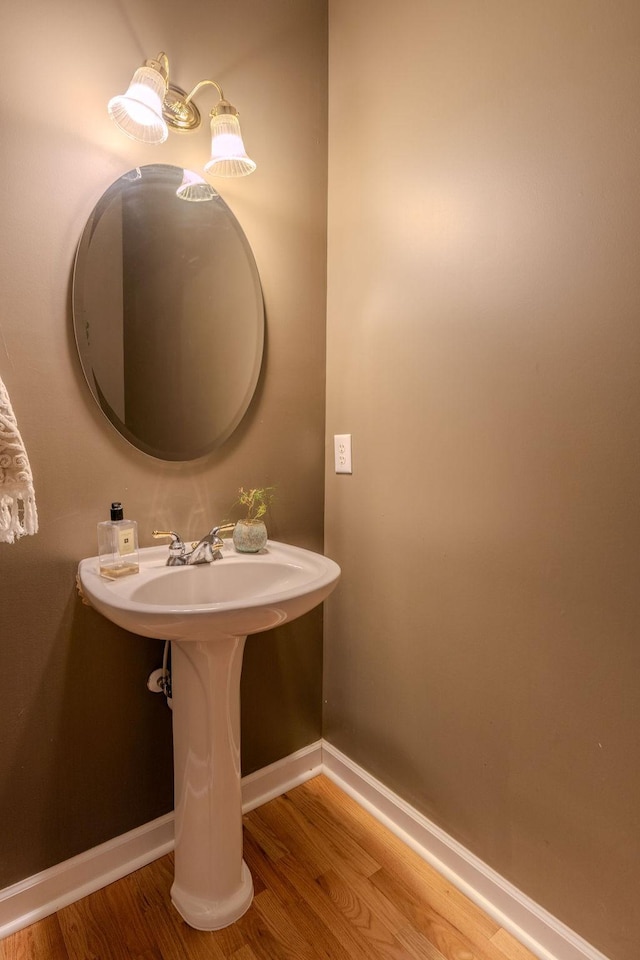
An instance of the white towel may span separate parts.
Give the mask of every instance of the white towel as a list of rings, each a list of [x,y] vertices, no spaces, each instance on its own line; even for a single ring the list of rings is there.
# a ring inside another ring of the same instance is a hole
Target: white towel
[[[17,539],[27,534],[35,534],[38,529],[38,520],[31,468],[12,408],[8,393],[0,377],[0,542],[12,543]]]

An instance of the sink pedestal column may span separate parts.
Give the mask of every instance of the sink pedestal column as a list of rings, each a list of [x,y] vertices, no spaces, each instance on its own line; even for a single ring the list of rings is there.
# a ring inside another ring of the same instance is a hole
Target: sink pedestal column
[[[252,877],[243,859],[240,748],[240,679],[245,636],[206,640],[172,641],[172,682],[175,802],[175,874],[171,895],[175,907],[188,924],[199,930],[216,930],[231,924],[246,912],[253,898]]]

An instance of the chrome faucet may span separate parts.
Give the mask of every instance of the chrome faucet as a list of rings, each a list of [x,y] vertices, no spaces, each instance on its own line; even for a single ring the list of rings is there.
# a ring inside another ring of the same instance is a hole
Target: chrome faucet
[[[173,531],[162,531],[154,530],[152,534],[154,538],[171,536],[172,541],[169,547],[169,555],[165,565],[177,566],[209,563],[222,558],[220,548],[225,544],[218,532],[223,528],[219,526],[215,526],[199,541],[191,544],[191,550],[187,551],[186,546],[181,537]]]

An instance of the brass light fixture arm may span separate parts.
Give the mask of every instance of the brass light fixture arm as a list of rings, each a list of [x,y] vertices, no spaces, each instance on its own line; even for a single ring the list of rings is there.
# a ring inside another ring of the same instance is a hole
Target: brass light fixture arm
[[[144,65],[154,68],[161,74],[164,79],[166,84],[168,84],[169,76],[169,63],[168,56],[162,51],[158,53],[156,58],[145,60]]]
[[[168,125],[177,130],[185,131],[196,129],[200,124],[200,114],[193,98],[204,85],[212,85],[217,89],[219,100],[209,115],[213,116],[218,113],[230,113],[237,114],[235,108],[225,100],[221,86],[216,81],[209,79],[204,79],[198,82],[188,94],[183,90],[169,81],[169,62],[167,54],[161,51],[154,60],[146,60],[145,65],[152,67],[159,72],[165,81],[166,89],[163,104],[163,116]]]
[[[220,100],[224,100],[223,90],[217,82],[209,79],[200,80],[185,98],[185,103],[189,103],[201,87],[208,84],[213,85],[218,92]]]

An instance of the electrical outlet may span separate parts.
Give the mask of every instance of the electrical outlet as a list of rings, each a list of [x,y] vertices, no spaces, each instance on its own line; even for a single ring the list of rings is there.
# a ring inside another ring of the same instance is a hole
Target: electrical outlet
[[[334,435],[335,472],[343,474],[352,474],[352,455],[351,434]]]

